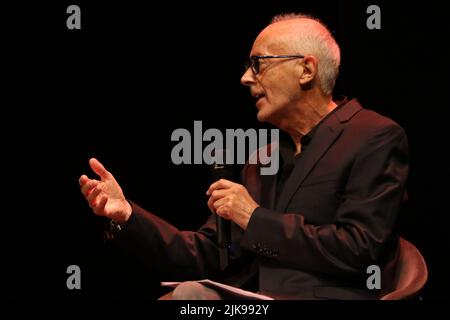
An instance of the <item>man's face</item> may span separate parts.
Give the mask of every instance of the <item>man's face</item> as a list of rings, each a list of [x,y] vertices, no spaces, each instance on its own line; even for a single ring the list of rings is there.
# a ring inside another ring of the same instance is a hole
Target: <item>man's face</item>
[[[301,92],[299,81],[299,76],[302,72],[301,59],[284,58],[280,59],[267,59],[261,58],[259,61],[259,72],[255,74],[252,68],[248,68],[240,80],[242,84],[250,87],[251,95],[257,99],[256,106],[258,110],[257,117],[259,121],[271,123],[277,125],[289,116],[289,110],[293,107],[300,96]],[[291,55],[302,54],[294,50],[292,44],[292,32],[281,23],[277,23],[269,26],[260,33],[253,45],[250,56],[283,55]]]

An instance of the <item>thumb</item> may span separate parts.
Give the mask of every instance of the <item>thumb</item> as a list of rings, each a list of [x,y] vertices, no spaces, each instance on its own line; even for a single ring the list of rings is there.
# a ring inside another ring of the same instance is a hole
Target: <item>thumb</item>
[[[102,181],[111,177],[111,175],[105,168],[97,159],[93,158],[92,157],[89,161],[90,166],[93,171],[102,179]]]

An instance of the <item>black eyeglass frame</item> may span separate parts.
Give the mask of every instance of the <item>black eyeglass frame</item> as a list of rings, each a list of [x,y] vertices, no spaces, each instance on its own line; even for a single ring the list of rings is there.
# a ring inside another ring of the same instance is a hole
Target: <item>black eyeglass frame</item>
[[[262,55],[264,56],[258,55],[254,55],[250,57],[249,58],[245,65],[245,70],[247,70],[251,67],[252,70],[255,75],[259,74],[260,68],[259,59],[281,59],[286,58],[290,59],[299,58],[305,58],[305,56],[301,55]]]

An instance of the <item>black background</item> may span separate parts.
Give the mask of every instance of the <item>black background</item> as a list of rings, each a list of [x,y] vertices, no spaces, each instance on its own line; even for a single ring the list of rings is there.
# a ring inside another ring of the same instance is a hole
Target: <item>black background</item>
[[[411,2],[343,1],[209,2],[151,2],[144,4],[128,1],[57,1],[47,2],[20,3],[2,8],[3,59],[2,112],[2,220],[1,228],[3,296],[20,298],[51,298],[144,297],[153,299],[162,293],[159,287],[160,276],[126,253],[113,252],[104,247],[102,232],[106,221],[91,212],[79,191],[78,178],[83,173],[93,176],[88,166],[88,159],[95,156],[115,175],[128,197],[182,229],[196,229],[209,214],[204,193],[211,182],[207,165],[175,166],[170,160],[172,130],[184,127],[193,132],[193,120],[202,120],[204,128],[259,128],[253,101],[247,89],[239,83],[245,61],[255,37],[275,13],[302,12],[318,16],[330,27],[342,49],[341,73],[334,93],[352,98],[357,97],[365,107],[389,116],[405,128],[410,141],[411,161],[409,185],[410,200],[402,218],[402,235],[421,249],[429,268],[429,280],[422,297],[429,300],[448,298],[449,211],[447,207],[449,175],[447,150],[449,146],[449,51],[445,48],[450,36],[443,5],[429,1],[419,6]],[[66,287],[66,267],[72,264],[80,265],[82,272],[82,289],[70,291]],[[66,7],[74,3],[81,7],[82,30],[66,30]],[[366,9],[372,3],[381,7],[382,30],[368,30]]]

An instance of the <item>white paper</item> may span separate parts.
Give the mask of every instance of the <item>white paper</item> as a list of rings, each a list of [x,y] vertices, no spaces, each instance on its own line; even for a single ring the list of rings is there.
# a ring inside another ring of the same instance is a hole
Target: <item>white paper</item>
[[[238,288],[217,282],[207,279],[193,281],[199,283],[211,288],[215,289],[219,291],[225,292],[242,299],[261,300],[274,300],[273,298],[260,294]],[[173,287],[177,287],[181,282],[161,282],[161,286]]]

